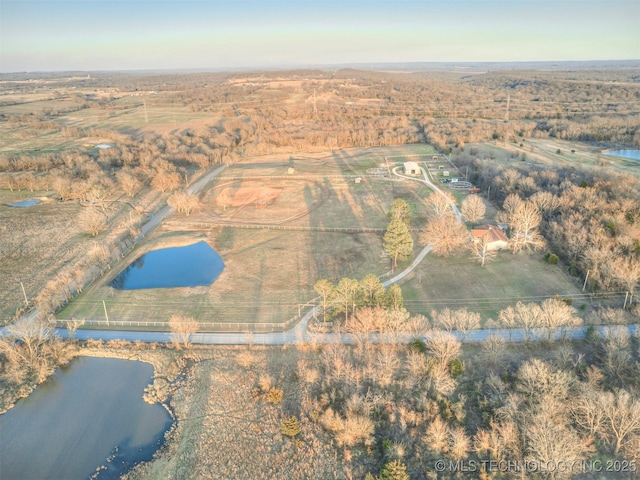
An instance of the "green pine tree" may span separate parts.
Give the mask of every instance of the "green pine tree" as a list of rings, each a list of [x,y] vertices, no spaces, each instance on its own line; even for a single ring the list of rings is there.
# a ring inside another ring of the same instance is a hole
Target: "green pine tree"
[[[409,480],[409,476],[406,470],[406,466],[402,463],[396,460],[385,464],[380,473],[380,480]]]
[[[387,253],[393,260],[393,267],[397,268],[397,261],[398,257],[406,257],[410,256],[413,250],[413,239],[406,224],[401,220],[397,218],[393,218],[389,224],[386,232],[384,236],[384,248]]]

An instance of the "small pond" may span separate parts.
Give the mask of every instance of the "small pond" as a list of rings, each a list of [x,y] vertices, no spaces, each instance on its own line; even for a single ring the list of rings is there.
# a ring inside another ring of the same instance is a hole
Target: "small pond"
[[[152,381],[153,367],[146,363],[116,359],[81,357],[62,370],[58,370],[54,376],[35,390],[28,398],[20,400],[13,409],[0,416],[0,430],[2,434],[2,445],[0,449],[0,476],[3,480],[18,479],[87,479],[101,466],[107,467],[98,475],[98,480],[118,478],[138,462],[149,460],[160,445],[171,423],[171,417],[161,405],[148,405],[142,398],[145,387]]]
[[[221,257],[205,242],[199,242],[190,246],[166,248],[152,251],[143,255],[131,264],[114,279],[109,283],[113,288],[125,290],[156,288],[189,287],[210,285],[220,274],[225,267]]]
[[[625,149],[627,150],[616,150],[608,151],[604,152],[605,155],[622,157],[631,159],[640,160],[640,150]]]
[[[41,203],[41,199],[36,199],[34,198],[8,204],[8,206],[13,207],[23,208],[30,207],[37,205]]]

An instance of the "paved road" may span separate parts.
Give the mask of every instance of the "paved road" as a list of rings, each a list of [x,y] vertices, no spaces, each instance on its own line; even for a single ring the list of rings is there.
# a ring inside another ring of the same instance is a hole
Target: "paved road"
[[[235,333],[199,333],[191,335],[191,342],[195,344],[216,345],[276,345],[291,344],[313,341],[320,344],[330,344],[334,343],[355,344],[362,340],[356,335],[328,333],[329,334],[310,334],[306,332],[298,334],[298,328],[284,332],[259,334]],[[493,334],[508,342],[543,341],[548,338],[548,331],[544,329],[525,330],[521,329],[483,329],[471,331],[465,334],[458,331],[450,332],[463,343],[480,343]],[[81,340],[95,339],[108,340],[117,339],[131,341],[156,342],[166,343],[171,341],[171,334],[166,332],[112,331],[108,330],[78,330],[74,337]],[[583,338],[587,330],[587,326],[554,329],[550,338],[557,340],[564,338],[574,340]],[[367,341],[371,343],[407,343],[416,337],[409,335],[371,334]],[[603,334],[612,329],[619,329],[633,335],[640,330],[640,324],[615,326],[594,326],[595,331]],[[59,335],[66,338],[67,334],[66,329],[57,329]],[[426,341],[430,338],[428,332],[420,338]]]

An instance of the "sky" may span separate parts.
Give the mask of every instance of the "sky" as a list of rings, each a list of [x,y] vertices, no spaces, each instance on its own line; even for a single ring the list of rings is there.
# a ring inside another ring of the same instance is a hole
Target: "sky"
[[[231,69],[379,63],[434,62],[480,62],[621,60],[640,59],[640,0],[268,0],[256,1],[234,0],[75,0],[0,0],[0,72],[32,71],[182,69]]]

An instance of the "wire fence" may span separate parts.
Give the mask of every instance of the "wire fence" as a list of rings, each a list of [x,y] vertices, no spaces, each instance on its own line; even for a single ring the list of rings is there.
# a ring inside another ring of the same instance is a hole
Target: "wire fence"
[[[81,323],[83,329],[117,329],[134,330],[141,329],[148,330],[169,331],[169,321],[142,320],[86,319],[79,321],[76,319],[62,319],[56,318],[56,327],[66,328]],[[285,331],[293,327],[301,320],[301,316],[297,315],[285,322],[273,323],[225,322],[198,322],[200,332],[259,333],[268,333]]]

